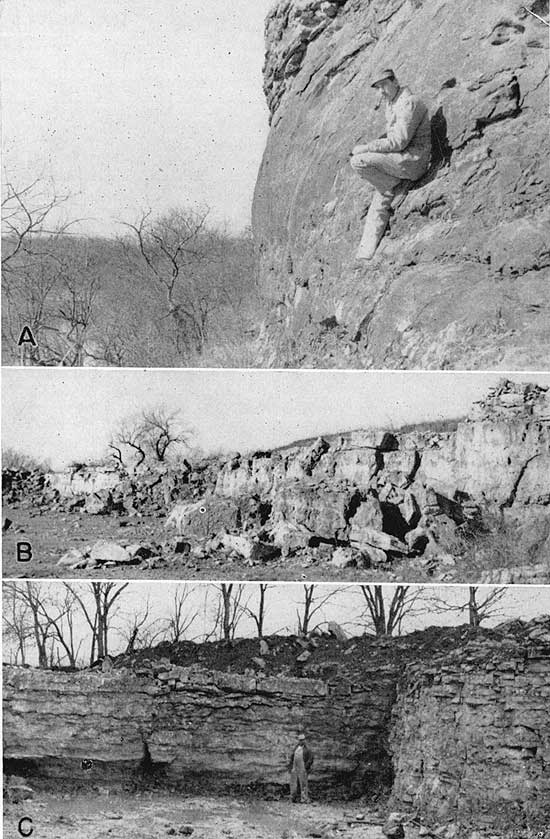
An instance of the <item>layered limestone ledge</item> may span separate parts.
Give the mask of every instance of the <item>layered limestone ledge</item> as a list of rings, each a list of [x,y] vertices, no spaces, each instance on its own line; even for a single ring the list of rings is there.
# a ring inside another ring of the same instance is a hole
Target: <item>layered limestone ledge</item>
[[[474,813],[478,825],[491,827],[530,824],[547,825],[550,814],[550,646],[546,646],[526,657],[511,653],[509,659],[497,661],[492,656],[451,664],[441,662],[430,668],[413,666],[407,670],[393,713],[393,726],[390,740],[394,761],[395,776],[391,807],[420,812],[433,822],[469,823]]]
[[[307,731],[317,758],[312,778],[318,789],[344,787],[358,793],[388,778],[387,729],[395,694],[397,666],[376,669],[360,684],[294,678],[247,676],[165,665],[157,668],[156,677],[135,675],[130,671],[68,673],[4,666],[4,759],[8,767],[29,771],[43,778],[62,778],[75,781],[109,780],[121,782],[155,769],[173,786],[185,788],[186,783],[202,781],[227,789],[249,785],[282,785],[288,781],[287,760],[299,732]]]

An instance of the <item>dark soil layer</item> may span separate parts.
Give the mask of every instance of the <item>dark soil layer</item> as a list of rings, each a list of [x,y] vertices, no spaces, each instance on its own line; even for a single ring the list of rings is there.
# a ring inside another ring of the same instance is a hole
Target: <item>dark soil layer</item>
[[[264,663],[263,671],[268,675],[282,674],[286,676],[331,678],[336,675],[360,682],[369,673],[389,665],[405,665],[414,661],[432,662],[436,657],[444,655],[448,660],[455,652],[458,657],[474,660],[492,656],[505,658],[510,655],[526,654],[528,645],[527,626],[520,621],[506,624],[506,632],[495,629],[480,628],[475,630],[467,625],[452,627],[434,626],[399,637],[379,638],[372,636],[355,637],[342,642],[331,636],[316,634],[305,640],[296,636],[274,636],[265,638],[270,652],[261,656]],[[114,659],[114,667],[138,667],[163,657],[178,666],[198,665],[203,668],[243,674],[252,667],[259,668],[252,660],[260,655],[258,638],[242,638],[230,642],[220,641],[197,644],[189,641],[173,643],[166,642],[128,654],[122,654]],[[306,662],[298,662],[297,657],[307,648],[311,654]]]

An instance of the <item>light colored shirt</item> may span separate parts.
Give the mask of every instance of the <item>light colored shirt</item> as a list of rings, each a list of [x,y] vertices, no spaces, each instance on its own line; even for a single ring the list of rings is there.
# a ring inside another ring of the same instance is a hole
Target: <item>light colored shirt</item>
[[[295,772],[301,773],[305,772],[304,751],[303,746],[299,745],[296,749],[294,753],[293,763],[293,767],[292,767]]]

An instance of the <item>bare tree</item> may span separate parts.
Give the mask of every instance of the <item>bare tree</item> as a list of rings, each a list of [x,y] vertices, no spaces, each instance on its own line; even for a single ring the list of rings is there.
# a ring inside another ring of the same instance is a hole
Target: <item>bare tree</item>
[[[470,627],[477,629],[485,621],[493,617],[504,616],[507,612],[502,606],[502,601],[508,594],[507,586],[491,588],[483,595],[479,586],[468,586],[468,597],[461,603],[450,603],[439,596],[431,598],[432,606],[439,612],[454,612],[460,614],[467,614]]]
[[[98,267],[86,244],[80,244],[79,248],[72,248],[72,253],[65,253],[63,262],[59,269],[60,299],[58,308],[59,324],[57,332],[60,345],[58,365],[66,366],[82,366],[88,356],[87,345],[97,306],[97,301],[101,285]]]
[[[76,601],[74,595],[68,590],[66,590],[63,597],[60,610],[58,616],[52,615],[49,616],[51,623],[52,635],[57,643],[56,653],[58,663],[62,663],[59,653],[59,647],[62,648],[71,667],[75,668],[77,667],[80,650],[83,642],[82,638],[77,641],[75,633],[75,605]],[[47,614],[45,608],[43,613]]]
[[[14,664],[26,664],[26,656],[28,643],[34,634],[30,620],[29,609],[20,596],[17,588],[18,584],[8,581],[3,584],[2,591],[3,606],[2,611],[3,627],[4,649],[10,649],[10,658],[12,646],[15,646]]]
[[[164,631],[163,625],[164,621],[160,618],[151,620],[150,615],[150,602],[148,597],[142,609],[128,613],[124,624],[118,630],[119,634],[126,643],[125,654],[131,654],[138,648],[142,648],[151,646],[163,635]]]
[[[362,615],[363,625],[373,629],[376,636],[390,636],[401,633],[403,619],[419,610],[419,602],[424,598],[424,589],[420,587],[414,587],[398,585],[393,592],[392,596],[386,599],[384,586],[378,584],[374,585],[361,585],[361,591],[366,603],[366,610]]]
[[[91,290],[80,265],[75,265],[79,250],[64,245],[69,229],[76,221],[50,224],[52,217],[69,196],[59,196],[52,187],[46,188],[41,178],[19,189],[7,178],[2,203],[2,275],[4,297],[3,318],[3,332],[13,357],[20,352],[20,362],[24,364],[55,365],[82,364],[83,333],[89,325],[90,309],[95,293],[95,283]],[[37,345],[24,344],[17,351],[17,342],[23,326],[30,328]],[[70,282],[66,277],[74,265]]]
[[[74,627],[74,598],[67,593],[60,599],[54,597],[43,584],[27,580],[25,583],[6,583],[4,587],[4,596],[8,596],[9,611],[7,618],[7,625],[12,634],[17,640],[20,654],[24,657],[26,643],[32,639],[37,654],[39,667],[46,668],[56,659],[60,661],[59,648],[63,650],[70,665],[76,667],[81,643],[76,643]]]
[[[266,609],[266,592],[270,586],[266,583],[258,583],[258,600],[255,608],[253,609],[248,605],[249,601],[247,603],[243,608],[245,613],[253,620],[256,626],[258,637],[260,639],[264,637],[264,628]]]
[[[144,463],[165,463],[168,455],[178,451],[182,447],[187,447],[192,433],[183,427],[180,410],[170,411],[163,406],[143,411],[140,416],[125,420],[113,434],[109,443],[112,458],[124,469],[130,468],[131,459],[134,458],[133,468],[138,468]]]
[[[336,588],[331,588],[326,594],[316,593],[319,587],[314,584],[303,584],[303,600],[301,604],[300,610],[296,610],[298,633],[304,636],[318,628],[325,620],[318,621],[313,627],[311,622],[315,615],[322,616],[324,608],[329,601],[339,593],[344,590],[342,587]]]
[[[207,210],[197,212],[180,208],[172,210],[157,218],[153,218],[151,210],[144,214],[136,224],[124,224],[130,229],[137,243],[140,258],[146,274],[164,294],[166,306],[166,317],[171,319],[174,342],[178,353],[185,353],[192,349],[201,350],[206,337],[208,311],[205,305],[207,298],[201,291],[199,267],[209,258],[208,237],[206,229]]]
[[[84,593],[72,584],[64,583],[66,587],[73,595],[80,607],[91,632],[90,656],[89,660],[91,665],[97,658],[104,658],[108,653],[111,624],[115,611],[115,604],[129,584],[128,582],[120,584],[113,582],[90,582]],[[91,594],[93,606],[86,602],[85,593]]]
[[[246,604],[241,603],[245,592],[245,584],[222,583],[213,587],[218,593],[218,600],[217,609],[214,621],[214,632],[218,632],[223,640],[230,641],[234,639],[237,628],[241,620],[245,613]]]
[[[163,405],[158,408],[143,412],[141,423],[142,436],[154,458],[158,462],[164,462],[169,448],[188,445],[191,433],[182,429],[181,422],[181,412],[177,410],[170,412]]]
[[[50,189],[45,193],[43,180],[38,178],[25,186],[18,187],[7,177],[3,188],[2,211],[2,265],[3,273],[10,270],[16,257],[20,254],[28,251],[32,238],[38,236],[59,235],[67,230],[70,224],[50,228],[47,222],[53,212],[68,200],[69,195],[59,195]]]
[[[111,456],[115,461],[124,470],[128,470],[133,464],[133,468],[137,468],[142,465],[146,458],[146,453],[142,444],[141,433],[141,426],[137,420],[133,421],[126,420],[122,422],[111,438],[108,447],[111,451]],[[131,459],[135,461],[131,465]]]
[[[177,585],[173,593],[171,604],[171,611],[167,620],[168,626],[168,641],[177,643],[184,640],[187,633],[198,616],[198,610],[189,611],[188,604],[189,599],[194,589],[187,584]]]

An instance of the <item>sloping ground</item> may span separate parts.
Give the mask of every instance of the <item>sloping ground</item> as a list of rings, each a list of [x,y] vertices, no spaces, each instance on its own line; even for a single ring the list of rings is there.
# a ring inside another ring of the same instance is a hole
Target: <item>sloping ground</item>
[[[546,369],[550,360],[550,249],[548,243],[549,204],[548,59],[547,28],[528,11],[548,18],[548,0],[500,0],[447,2],[443,0],[278,0],[267,19],[264,87],[273,120],[256,188],[253,210],[253,229],[259,254],[261,282],[273,305],[261,333],[274,365],[385,367],[391,368]],[[399,78],[425,100],[432,116],[433,152],[430,173],[414,185],[392,219],[391,230],[372,262],[355,266],[354,259],[371,188],[352,173],[348,160],[351,147],[383,133],[383,116],[370,85],[374,72],[392,66]]]

